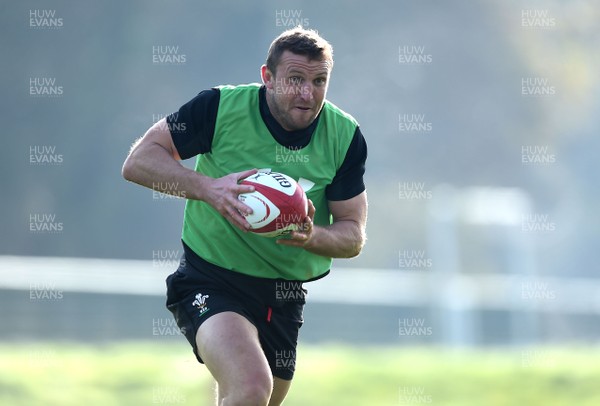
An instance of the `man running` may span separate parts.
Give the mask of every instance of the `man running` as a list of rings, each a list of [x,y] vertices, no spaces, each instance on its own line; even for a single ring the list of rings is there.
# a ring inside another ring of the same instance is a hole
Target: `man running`
[[[167,305],[191,345],[198,360],[205,364],[217,382],[217,405],[281,405],[289,389],[296,365],[296,346],[306,294],[303,283],[321,278],[329,272],[333,258],[350,258],[359,254],[365,242],[367,200],[363,178],[367,153],[366,143],[354,118],[325,99],[333,65],[332,46],[314,31],[297,27],[281,34],[271,44],[266,62],[261,68],[262,84],[217,87],[203,91],[173,114],[157,122],[133,146],[123,166],[123,176],[128,180],[162,192],[187,198],[182,235],[184,257],[179,268],[167,278]],[[309,212],[302,227],[281,238],[271,239],[253,234],[244,216],[251,210],[238,199],[239,194],[253,192],[253,187],[239,184],[242,179],[257,172],[257,167],[287,174],[303,184],[309,201]],[[178,161],[197,156],[195,171],[184,167]]]

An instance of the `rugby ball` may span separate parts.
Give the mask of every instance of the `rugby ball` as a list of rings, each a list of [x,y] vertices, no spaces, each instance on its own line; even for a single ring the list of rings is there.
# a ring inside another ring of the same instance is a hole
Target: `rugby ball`
[[[268,171],[259,172],[244,179],[239,183],[246,185],[250,185],[255,188],[255,192],[240,194],[237,198],[252,209],[253,213],[245,216],[251,227],[250,231],[258,235],[266,237],[276,237],[297,229],[304,221],[308,212],[308,203],[306,195],[301,186],[292,178],[282,173]]]

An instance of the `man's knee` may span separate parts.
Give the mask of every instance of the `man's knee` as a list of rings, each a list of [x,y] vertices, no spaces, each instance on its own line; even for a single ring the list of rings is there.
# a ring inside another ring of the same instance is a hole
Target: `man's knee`
[[[267,406],[273,389],[273,381],[270,375],[255,374],[249,379],[232,387],[223,388],[225,392],[221,392],[221,386],[219,389],[221,401],[220,406]]]

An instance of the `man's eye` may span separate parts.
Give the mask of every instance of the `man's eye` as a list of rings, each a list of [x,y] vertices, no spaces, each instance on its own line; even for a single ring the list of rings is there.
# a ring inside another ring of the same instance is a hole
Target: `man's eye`
[[[298,85],[302,83],[302,78],[297,76],[293,77],[290,77],[289,80],[289,84],[292,85]]]
[[[319,78],[315,80],[315,84],[319,86],[321,86],[325,85],[326,81],[327,80],[323,78]]]

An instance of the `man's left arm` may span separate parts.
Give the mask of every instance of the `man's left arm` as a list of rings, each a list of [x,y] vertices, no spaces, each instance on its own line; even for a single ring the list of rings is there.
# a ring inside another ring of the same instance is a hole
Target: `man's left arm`
[[[291,232],[288,239],[276,240],[280,244],[301,247],[315,254],[335,258],[350,258],[359,255],[366,240],[367,201],[366,190],[356,196],[346,200],[336,201],[329,201],[329,210],[333,217],[333,223],[328,226],[313,226],[314,207],[310,201],[308,217],[301,230]]]

